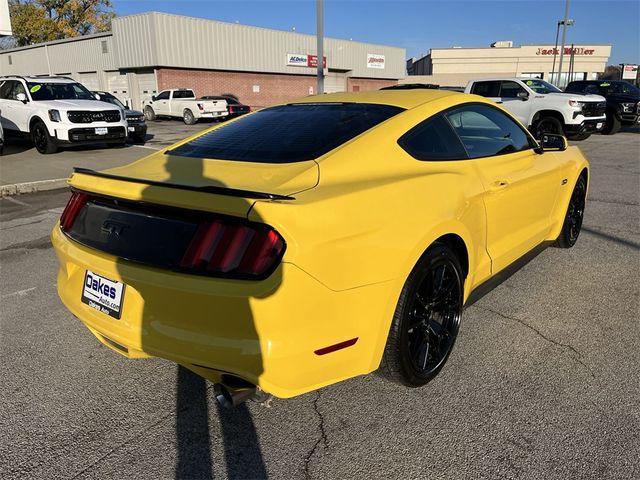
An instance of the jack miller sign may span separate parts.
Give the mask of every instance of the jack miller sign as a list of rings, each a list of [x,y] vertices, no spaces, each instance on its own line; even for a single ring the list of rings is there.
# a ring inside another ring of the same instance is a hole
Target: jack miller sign
[[[367,54],[367,68],[371,68],[384,69],[385,67],[385,57],[384,55],[372,54]]]
[[[565,47],[564,52],[565,55],[571,55],[572,53],[575,55],[593,55],[596,49],[589,49],[581,47],[574,47],[572,52],[571,47]],[[551,47],[547,49],[543,48],[538,48],[535,55],[559,55],[561,50],[553,47]]]
[[[317,67],[317,55],[299,54],[287,54],[287,66],[312,67]],[[323,67],[326,68],[326,56],[323,56]]]

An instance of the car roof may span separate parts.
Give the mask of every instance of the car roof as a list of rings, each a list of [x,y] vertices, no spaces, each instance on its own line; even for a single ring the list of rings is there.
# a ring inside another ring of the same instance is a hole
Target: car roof
[[[28,82],[39,83],[79,83],[73,79],[68,77],[50,76],[28,76],[10,75],[0,77],[0,79],[6,79],[4,80],[13,79],[24,80]]]
[[[425,89],[411,89],[409,90],[381,90],[362,92],[348,92],[334,93],[307,97],[290,102],[290,104],[317,103],[363,103],[389,105],[408,109],[436,100],[452,96],[458,98],[461,94],[457,92],[439,90]]]

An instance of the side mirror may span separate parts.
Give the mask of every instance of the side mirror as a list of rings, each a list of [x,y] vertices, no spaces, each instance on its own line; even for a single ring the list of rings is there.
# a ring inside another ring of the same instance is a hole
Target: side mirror
[[[524,101],[528,100],[529,96],[528,92],[524,91],[520,91],[519,93],[518,91],[517,97]]]
[[[157,99],[157,98],[154,94],[151,98],[151,100],[155,102]]]
[[[540,145],[543,151],[564,151],[568,148],[568,144],[567,140],[564,136],[560,135],[552,134],[543,134],[540,140]]]
[[[101,100],[101,98],[99,94],[95,93],[94,96],[95,99],[97,100]]]
[[[18,93],[16,96],[16,100],[17,100],[21,102],[26,104],[27,102],[28,101],[25,93]]]

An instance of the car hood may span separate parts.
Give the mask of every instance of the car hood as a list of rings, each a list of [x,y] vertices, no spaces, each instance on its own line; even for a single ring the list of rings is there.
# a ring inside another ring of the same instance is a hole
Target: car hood
[[[73,174],[69,182],[72,187],[117,198],[172,204],[185,208],[214,211],[237,216],[246,216],[254,199],[263,198],[259,194],[282,196],[294,196],[298,193],[315,187],[319,181],[319,164],[312,160],[294,163],[278,164],[222,160],[174,156],[160,151],[128,165],[99,172],[96,176],[79,171]],[[179,205],[173,202],[178,198],[184,198]],[[195,189],[203,192],[195,195],[190,192]]]
[[[145,115],[140,111],[127,109],[126,111],[125,109],[125,116],[128,117],[137,117]]]
[[[566,99],[567,101],[572,100],[579,101],[602,102],[606,101],[604,97],[596,94],[590,94],[568,93],[565,92],[561,93],[553,93],[545,95],[545,97],[550,98],[557,98]]]
[[[90,111],[119,110],[116,106],[109,103],[93,100],[50,100],[46,101],[37,101],[37,105],[47,108],[61,110],[72,110],[77,109]]]

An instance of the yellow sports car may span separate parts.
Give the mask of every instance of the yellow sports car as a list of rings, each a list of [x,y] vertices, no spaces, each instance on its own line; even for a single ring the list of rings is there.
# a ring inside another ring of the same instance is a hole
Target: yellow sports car
[[[454,346],[463,308],[471,294],[534,249],[551,241],[568,248],[576,242],[582,223],[589,174],[587,159],[561,136],[546,135],[539,145],[509,113],[485,98],[448,91],[416,89],[323,95],[265,109],[214,127],[127,166],[100,172],[77,168],[69,180],[73,194],[51,236],[59,261],[58,292],[65,305],[107,347],[130,358],[154,356],[170,359],[215,382],[220,401],[233,404],[258,393],[290,397],[379,369],[396,382],[413,387],[424,385],[440,371]]]

